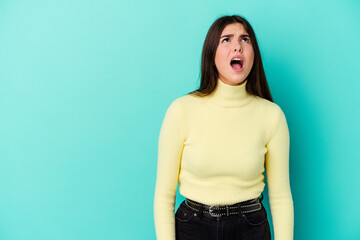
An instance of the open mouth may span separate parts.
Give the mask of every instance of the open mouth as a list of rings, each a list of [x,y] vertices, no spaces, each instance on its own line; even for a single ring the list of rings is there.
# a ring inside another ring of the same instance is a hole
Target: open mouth
[[[230,63],[231,67],[236,71],[241,71],[243,67],[243,60],[240,58],[233,58]]]

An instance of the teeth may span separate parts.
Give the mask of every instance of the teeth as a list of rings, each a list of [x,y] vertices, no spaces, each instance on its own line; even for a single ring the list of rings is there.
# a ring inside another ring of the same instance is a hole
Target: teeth
[[[231,60],[237,60],[241,61],[241,58],[234,58]]]

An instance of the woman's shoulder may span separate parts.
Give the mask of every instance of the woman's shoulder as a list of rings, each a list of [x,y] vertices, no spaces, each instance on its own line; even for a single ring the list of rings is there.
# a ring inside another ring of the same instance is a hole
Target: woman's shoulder
[[[173,102],[175,104],[177,104],[185,106],[193,106],[193,104],[199,103],[207,99],[207,97],[200,97],[193,94],[187,94],[183,95],[174,99]]]
[[[253,104],[257,105],[257,107],[261,108],[262,111],[266,111],[268,112],[278,114],[276,113],[282,112],[280,105],[267,99],[257,96],[253,96],[254,99]]]
[[[187,94],[188,95],[183,95],[175,98],[171,101],[168,107],[168,109],[172,109],[174,111],[183,111],[183,109],[189,107],[187,106],[192,106],[193,104],[196,100],[194,97]]]

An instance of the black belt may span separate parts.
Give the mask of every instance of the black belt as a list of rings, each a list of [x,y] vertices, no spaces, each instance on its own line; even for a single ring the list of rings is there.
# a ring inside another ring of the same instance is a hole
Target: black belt
[[[207,205],[185,198],[185,202],[191,209],[205,213],[208,213],[210,216],[215,217],[227,216],[234,215],[242,213],[245,213],[252,212],[260,210],[262,206],[261,202],[263,198],[263,194],[258,198],[253,199],[238,203],[230,205]]]

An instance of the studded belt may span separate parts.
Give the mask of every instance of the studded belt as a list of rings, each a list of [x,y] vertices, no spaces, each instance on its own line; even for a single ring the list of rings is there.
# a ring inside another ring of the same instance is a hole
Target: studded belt
[[[235,215],[242,213],[245,213],[252,212],[260,210],[262,206],[261,202],[263,198],[263,194],[258,198],[253,199],[242,202],[237,203],[230,205],[207,205],[191,200],[187,198],[185,199],[185,203],[193,210],[201,212],[206,213],[213,217],[217,217]]]

